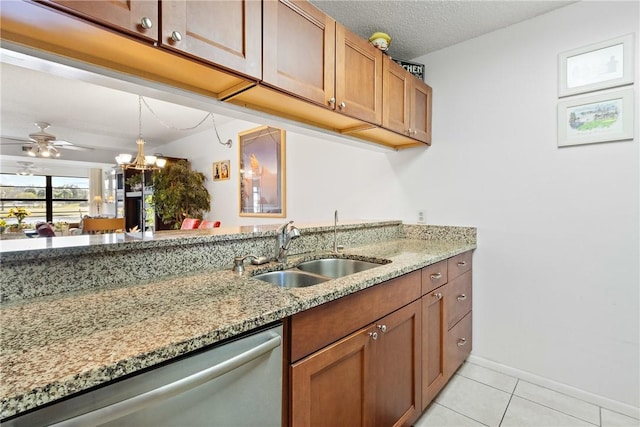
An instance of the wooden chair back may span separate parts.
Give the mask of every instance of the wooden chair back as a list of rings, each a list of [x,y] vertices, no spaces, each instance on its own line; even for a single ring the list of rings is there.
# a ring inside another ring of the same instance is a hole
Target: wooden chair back
[[[103,232],[114,232],[118,230],[125,231],[125,218],[84,218],[82,228],[84,234],[93,234]]]
[[[183,230],[197,229],[200,223],[200,219],[194,218],[185,218],[182,223],[180,229]]]

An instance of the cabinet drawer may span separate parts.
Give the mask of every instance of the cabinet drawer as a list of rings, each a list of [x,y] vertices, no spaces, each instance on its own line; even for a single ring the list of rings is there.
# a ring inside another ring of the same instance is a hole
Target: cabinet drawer
[[[421,290],[421,271],[416,271],[402,276],[299,313],[291,316],[291,362],[295,361],[334,342],[400,308],[419,298]]]
[[[465,317],[452,328],[447,334],[445,342],[445,372],[446,378],[449,378],[461,365],[471,352],[472,348],[472,313],[468,313]]]
[[[432,265],[426,267],[422,269],[422,293],[423,295],[439,287],[447,282],[447,270],[448,268],[446,259],[444,260]]]
[[[447,260],[448,280],[451,280],[470,270],[472,266],[472,251],[468,251],[461,254],[455,256]]]
[[[447,317],[447,329],[450,329],[468,313],[471,311],[472,305],[472,272],[468,271],[462,275],[450,281],[446,287],[445,301]]]

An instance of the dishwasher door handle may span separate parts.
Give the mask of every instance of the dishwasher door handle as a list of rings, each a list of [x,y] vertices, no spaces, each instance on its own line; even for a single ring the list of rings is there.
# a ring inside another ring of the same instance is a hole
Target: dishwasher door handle
[[[155,404],[180,394],[215,379],[240,367],[280,346],[282,338],[278,335],[265,342],[244,352],[213,366],[196,373],[163,386],[133,397],[52,425],[49,427],[64,427],[96,425],[112,421],[142,409],[150,405]]]

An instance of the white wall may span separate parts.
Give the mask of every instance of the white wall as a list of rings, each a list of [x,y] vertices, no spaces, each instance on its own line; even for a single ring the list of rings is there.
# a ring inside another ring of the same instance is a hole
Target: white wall
[[[556,147],[557,55],[561,52],[635,32],[636,52],[635,116],[638,120],[638,35],[640,10],[638,2],[580,2],[528,21],[416,59],[426,65],[426,79],[434,89],[433,146],[427,153],[406,155],[408,167],[400,180],[409,194],[421,195],[418,202],[410,201],[408,206],[425,205],[429,223],[478,226],[479,247],[474,258],[474,355],[475,355],[633,406],[639,407],[639,219],[639,154],[636,122],[636,140],[560,148]]]
[[[639,140],[561,148],[556,147],[557,56],[560,52],[638,31],[638,2],[581,2],[415,60],[426,64],[427,80],[434,90],[433,147],[394,152],[374,150],[287,127],[287,218],[301,221],[331,220],[334,208],[340,210],[342,219],[394,218],[415,224],[418,210],[425,209],[427,223],[478,226],[479,246],[474,258],[474,355],[635,407],[639,400],[639,226]],[[234,146],[231,150],[217,144],[213,130],[162,148],[163,154],[189,157],[194,168],[207,173],[214,206],[208,216],[225,224],[281,223],[280,219],[238,218],[238,166],[237,133],[266,123],[257,117],[255,123],[237,120],[220,128],[221,139],[233,138]],[[232,176],[230,181],[211,182],[211,162],[231,159]]]

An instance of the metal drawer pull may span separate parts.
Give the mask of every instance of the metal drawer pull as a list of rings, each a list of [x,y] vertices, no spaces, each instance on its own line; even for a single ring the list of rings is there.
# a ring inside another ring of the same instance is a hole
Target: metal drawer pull
[[[430,276],[432,280],[437,280],[442,278],[442,274],[440,273],[435,273]]]
[[[176,381],[111,405],[89,412],[53,425],[51,427],[63,427],[94,425],[102,424],[122,417],[185,392],[215,379],[242,366],[280,346],[282,341],[281,336],[276,336],[263,343],[213,366]]]
[[[460,294],[457,298],[458,301],[463,301],[467,299],[467,298],[466,294]]]
[[[457,263],[457,266],[461,267],[466,265],[466,262],[465,261],[461,261]]]
[[[387,329],[386,325],[382,324],[384,325],[377,325],[378,329],[382,332],[384,333],[388,330]]]
[[[377,340],[378,336],[377,332],[369,332],[369,336],[374,340]]]
[[[457,347],[458,346],[460,347],[465,345],[467,341],[466,338],[460,338],[457,343]]]
[[[442,299],[442,293],[439,292],[432,295],[438,300]]]

